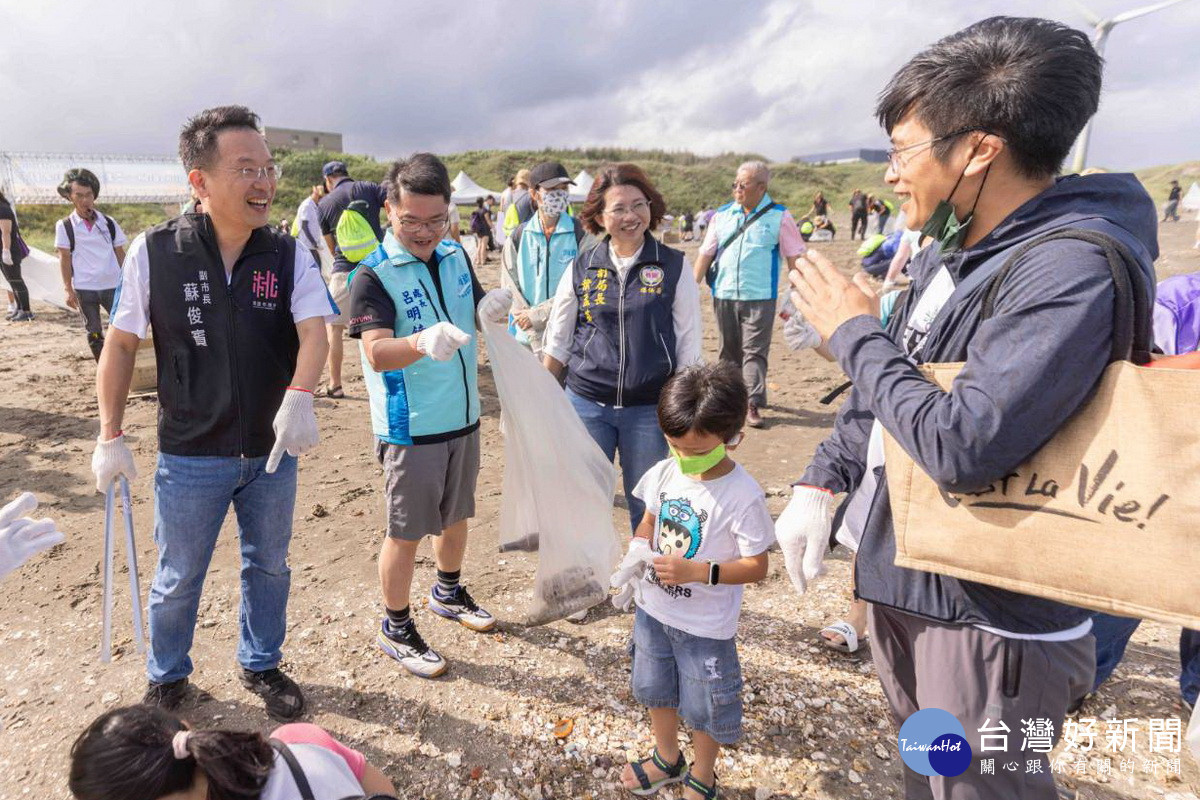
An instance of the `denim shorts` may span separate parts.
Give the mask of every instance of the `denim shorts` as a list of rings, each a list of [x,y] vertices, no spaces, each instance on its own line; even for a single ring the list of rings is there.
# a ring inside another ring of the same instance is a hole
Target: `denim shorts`
[[[700,637],[663,624],[638,607],[636,612],[631,650],[633,659],[632,687],[635,700],[649,708],[674,707],[690,729],[706,733],[721,744],[733,744],[742,736],[742,676],[734,638],[723,640]]]

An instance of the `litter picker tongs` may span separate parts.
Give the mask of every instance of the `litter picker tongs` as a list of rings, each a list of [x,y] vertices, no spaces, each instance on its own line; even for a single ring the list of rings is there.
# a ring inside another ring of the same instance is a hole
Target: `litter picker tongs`
[[[111,660],[112,650],[113,572],[114,550],[113,523],[115,490],[119,481],[124,521],[127,565],[129,574],[135,644],[139,653],[144,653],[146,649],[136,546],[134,535],[131,495],[127,478],[123,474],[109,485],[106,495],[105,511],[102,619],[101,661],[108,664]]]

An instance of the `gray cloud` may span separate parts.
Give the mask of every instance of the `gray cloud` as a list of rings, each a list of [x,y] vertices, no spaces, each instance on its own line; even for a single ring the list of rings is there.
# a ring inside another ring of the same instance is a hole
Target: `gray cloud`
[[[391,157],[420,148],[446,152],[469,149],[591,145],[622,145],[715,152],[756,151],[781,159],[806,152],[883,143],[871,113],[875,97],[894,70],[923,45],[993,13],[1050,15],[1083,26],[1073,6],[1065,2],[1010,2],[834,3],[787,0],[659,2],[624,0],[566,3],[474,0],[442,5],[413,2],[299,0],[286,4],[248,0],[128,2],[89,5],[67,0],[24,3],[0,2],[0,28],[8,34],[0,58],[0,95],[8,101],[0,123],[0,148],[169,154],[184,118],[208,105],[240,101],[257,110],[268,124],[342,131],[350,150]],[[1106,91],[1096,125],[1091,161],[1122,169],[1195,158],[1200,118],[1200,68],[1194,58],[1194,33],[1200,29],[1200,3],[1190,2],[1116,28],[1109,43]],[[1101,14],[1121,11],[1139,0],[1088,0]]]

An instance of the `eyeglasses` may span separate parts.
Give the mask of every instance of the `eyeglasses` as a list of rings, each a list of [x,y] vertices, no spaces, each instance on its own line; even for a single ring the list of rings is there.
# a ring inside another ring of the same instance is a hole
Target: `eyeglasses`
[[[439,233],[447,227],[449,221],[449,217],[442,217],[427,221],[414,219],[405,217],[399,219],[399,224],[401,228],[405,233],[414,234],[423,230],[427,230],[434,233]]]
[[[967,127],[946,135],[900,148],[890,148],[886,153],[890,170],[894,173],[899,173],[901,169],[907,165],[907,161],[899,158],[899,154],[908,151],[918,148],[929,147],[935,144],[981,129],[976,127]]]
[[[244,181],[250,182],[265,178],[272,181],[277,181],[281,179],[282,175],[282,167],[277,165],[270,165],[262,167],[224,168],[227,171],[235,173]]]
[[[743,182],[739,181],[732,182],[731,188],[735,191],[740,189],[744,190],[752,187],[753,186],[758,185],[758,181]]]
[[[616,206],[610,209],[605,209],[604,214],[614,218],[619,218],[631,214],[639,217],[650,213],[650,204],[645,201],[637,201],[629,207],[621,206]]]

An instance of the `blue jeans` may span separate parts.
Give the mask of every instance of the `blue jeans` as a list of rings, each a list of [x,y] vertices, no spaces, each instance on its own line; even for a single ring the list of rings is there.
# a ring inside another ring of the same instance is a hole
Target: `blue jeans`
[[[674,708],[689,727],[707,734],[722,744],[732,744],[741,738],[743,707],[741,697],[743,682],[735,639],[720,640],[697,636],[664,624],[638,606],[635,613],[631,650],[633,657],[631,680],[634,698],[647,708]]]
[[[667,443],[658,425],[655,405],[645,405],[621,407],[609,406],[586,399],[567,389],[567,396],[593,439],[611,462],[619,450],[624,490],[631,521],[631,528],[635,531],[645,512],[645,503],[633,496],[633,491],[640,479],[650,467],[667,457],[668,453]]]
[[[287,563],[296,493],[297,461],[286,454],[273,475],[265,472],[266,457],[255,458],[178,456],[159,453],[155,479],[155,541],[160,554],[149,598],[150,644],[146,671],[151,682],[171,682],[187,676],[194,670],[190,655],[201,592],[220,529],[232,502],[237,519],[242,555],[240,622],[240,639],[236,658],[244,668],[259,671],[278,666],[286,629],[286,608],[290,585],[290,570]]]
[[[1102,613],[1096,613],[1093,617],[1093,633],[1096,639],[1097,663],[1093,691],[1097,690],[1110,676],[1122,659],[1128,642],[1140,624],[1141,620]],[[1181,632],[1179,645],[1180,653],[1180,688],[1182,698],[1191,705],[1195,704],[1200,693],[1200,632],[1184,628]]]

